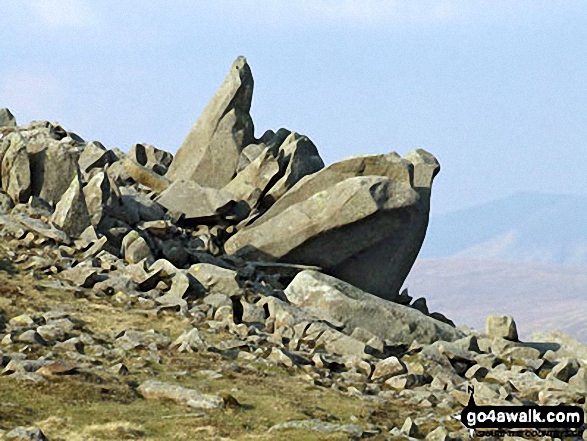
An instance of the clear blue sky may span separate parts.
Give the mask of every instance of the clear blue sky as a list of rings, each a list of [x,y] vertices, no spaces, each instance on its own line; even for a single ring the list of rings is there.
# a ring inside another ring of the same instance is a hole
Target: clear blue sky
[[[252,111],[258,137],[264,130],[285,127],[307,135],[315,142],[327,164],[354,154],[396,151],[403,154],[414,148],[426,148],[438,157],[443,167],[434,188],[433,209],[438,214],[522,191],[587,194],[587,2],[526,0],[451,1],[311,0],[292,1],[270,0],[167,0],[163,2],[123,0],[2,0],[0,19],[0,107],[10,107],[21,124],[37,118],[56,121],[86,138],[126,150],[135,142],[147,142],[174,152],[238,55],[247,56],[256,80]]]

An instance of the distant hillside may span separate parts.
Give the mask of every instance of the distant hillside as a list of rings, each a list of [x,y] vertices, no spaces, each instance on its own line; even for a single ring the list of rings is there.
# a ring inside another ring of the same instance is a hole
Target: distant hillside
[[[462,258],[418,259],[405,284],[413,297],[426,297],[430,311],[438,311],[444,313],[459,325],[464,324],[484,331],[486,316],[492,314],[511,314],[516,320],[522,337],[528,339],[533,332],[560,329],[587,343],[587,265],[558,265],[552,264],[473,259]]]
[[[551,195],[531,193],[520,193],[507,198],[490,202],[477,206],[441,215],[431,217],[427,236],[420,254],[420,258],[457,257],[510,260],[528,262],[579,264],[587,264],[587,196],[577,195]]]

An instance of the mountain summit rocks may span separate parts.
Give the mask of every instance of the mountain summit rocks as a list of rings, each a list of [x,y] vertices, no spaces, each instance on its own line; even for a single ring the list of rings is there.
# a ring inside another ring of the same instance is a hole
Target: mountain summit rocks
[[[123,280],[126,265],[132,267],[130,279],[142,287],[165,287],[163,298],[184,309],[187,305],[184,298],[207,289],[187,271],[193,264],[209,264],[233,271],[244,265],[251,270],[238,278],[243,285],[258,270],[270,277],[265,293],[284,288],[302,269],[319,269],[332,285],[338,279],[384,300],[401,302],[401,310],[410,304],[398,293],[418,254],[426,233],[432,183],[440,167],[433,155],[418,149],[402,157],[396,153],[354,156],[326,167],[315,144],[306,135],[286,129],[268,130],[257,140],[250,112],[254,81],[247,59],[238,56],[222,84],[188,134],[175,156],[146,143],[135,144],[128,153],[85,140],[55,123],[36,121],[20,127],[8,109],[1,111],[0,168],[5,207],[49,226],[32,232],[59,230],[67,238],[60,245],[74,243],[77,250],[61,249],[59,269],[68,270],[87,261],[74,263],[71,256],[80,251],[80,259],[102,259],[91,263],[108,272],[117,267],[120,274],[106,279]],[[398,323],[403,320],[419,322],[410,312],[420,309],[433,323],[437,321],[417,304],[406,313],[391,314]],[[440,322],[425,337],[454,339],[454,333],[441,331],[450,326]],[[166,261],[174,269],[150,274],[148,266],[157,261]],[[5,222],[27,228],[32,224],[19,217]],[[108,280],[95,283],[104,287]],[[394,337],[383,333],[381,339]],[[425,335],[414,334],[420,341]]]

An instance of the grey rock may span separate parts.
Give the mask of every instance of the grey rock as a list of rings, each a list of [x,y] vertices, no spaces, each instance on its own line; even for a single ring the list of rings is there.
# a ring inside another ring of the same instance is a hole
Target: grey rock
[[[575,376],[581,367],[579,361],[576,359],[565,359],[556,365],[547,376],[547,379],[557,379],[561,381],[568,382],[571,377]]]
[[[0,110],[0,128],[5,127],[15,127],[17,126],[16,119],[9,109],[7,108],[3,108],[1,109]]]
[[[242,290],[237,281],[237,272],[227,269],[204,263],[193,264],[187,272],[198,281],[204,288],[208,294],[222,294],[228,296],[228,297],[241,294]]]
[[[203,223],[215,219],[219,216],[229,212],[236,203],[232,194],[224,190],[215,188],[204,187],[195,182],[181,180],[177,180],[158,196],[157,202],[171,212],[183,215],[186,220]]]
[[[47,441],[46,437],[41,430],[37,427],[17,427],[5,435],[5,439],[13,441]]]
[[[102,171],[93,176],[83,190],[91,222],[94,227],[98,228],[106,216],[111,215],[117,216],[122,208],[121,205],[121,196],[116,186],[110,179],[107,174]]]
[[[15,137],[13,137],[9,147],[3,157],[1,170],[2,183],[2,187],[15,203],[19,202],[23,203],[27,202],[31,194],[31,166],[27,149],[23,141]]]
[[[253,134],[254,130],[253,123],[249,113],[251,104],[253,88],[253,79],[249,65],[244,57],[238,57],[232,66],[228,75],[214,97],[200,116],[177,153],[166,176],[173,181],[182,180],[194,181],[203,186],[221,188],[228,184],[235,174],[240,154],[243,148],[254,140]]]
[[[516,324],[513,318],[514,317],[501,315],[503,316],[492,315],[487,317],[486,326],[486,332],[488,336],[502,338],[515,341],[518,340],[518,336]]]
[[[136,144],[130,149],[129,157],[142,166],[151,170],[160,175],[165,175],[173,160],[173,155],[148,144],[140,143],[141,144]]]
[[[449,434],[447,430],[447,429],[442,426],[439,426],[427,434],[425,438],[423,438],[427,441],[448,441],[450,438]]]
[[[349,334],[357,327],[362,327],[382,339],[387,339],[397,344],[410,344],[416,340],[421,343],[429,344],[437,340],[455,341],[463,336],[459,331],[445,324],[428,317],[408,307],[384,300],[371,294],[366,293],[355,287],[332,277],[315,271],[304,271],[299,273],[285,290],[285,294],[289,301],[295,305],[304,308],[316,316],[344,323],[345,331]]]
[[[135,231],[132,231],[124,237],[122,245],[121,253],[125,260],[126,261],[131,264],[135,264],[145,259],[149,262],[154,260],[151,250],[143,237],[141,237],[139,233]]]
[[[85,175],[95,168],[102,169],[108,165],[113,163],[118,159],[113,151],[107,149],[99,142],[95,141],[87,144],[80,155],[78,162],[79,167]]]
[[[225,252],[253,260],[278,261],[320,266],[326,272],[383,298],[393,299],[397,294],[417,254],[408,252],[406,247],[419,246],[412,242],[406,244],[405,237],[419,216],[418,203],[420,196],[409,184],[391,180],[384,177],[368,176],[347,179],[289,208],[260,225],[254,224],[238,232],[225,243]],[[274,234],[277,230],[283,234]]]
[[[168,260],[173,263],[177,267],[184,267],[188,263],[189,259],[189,255],[184,245],[178,240],[166,240],[161,242],[160,248],[164,258]]]
[[[105,277],[100,276],[100,271],[96,268],[79,265],[75,267],[62,272],[61,275],[64,279],[72,283],[76,286],[80,287],[89,288],[93,287],[96,283],[102,281]]]
[[[27,229],[39,235],[53,240],[58,243],[66,244],[70,244],[71,240],[67,234],[60,230],[38,219],[34,219],[25,215],[19,214],[12,217]]]
[[[320,156],[316,147],[308,137],[295,133],[291,133],[283,142],[279,149],[280,166],[281,170],[281,177],[264,196],[261,204],[265,207],[271,206],[275,201],[279,199],[298,182],[304,177],[312,174],[324,168],[324,163]]]
[[[397,375],[405,374],[407,370],[404,364],[402,364],[400,360],[394,356],[392,356],[385,359],[375,363],[375,367],[371,379],[374,381],[385,381],[390,378]]]
[[[127,157],[122,161],[129,176],[136,182],[145,186],[158,193],[165,191],[170,185],[171,181],[152,170],[136,162],[129,157]]]
[[[130,329],[118,334],[115,343],[116,346],[121,348],[126,351],[129,351],[138,348],[146,348],[158,350],[166,348],[170,345],[170,340],[165,336],[153,330],[145,331],[134,330]]]
[[[171,346],[172,348],[176,348],[180,352],[190,352],[205,351],[208,349],[208,345],[203,337],[197,328],[194,328],[188,331],[185,331],[175,340]]]
[[[72,237],[79,237],[87,227],[91,226],[91,221],[81,183],[79,175],[72,180],[70,185],[57,204],[52,219],[53,223],[60,227],[66,233]]]
[[[4,192],[0,191],[0,214],[2,215],[10,213],[14,207],[14,203],[10,196]]]
[[[165,399],[173,401],[179,404],[186,405],[193,408],[214,410],[213,409],[221,409],[224,405],[224,401],[221,397],[214,395],[204,394],[194,389],[190,389],[167,383],[149,380],[141,384],[137,390],[145,399]]]
[[[415,437],[417,436],[419,432],[419,428],[418,427],[412,419],[411,417],[408,417],[404,422],[401,429],[399,430],[405,434],[410,437]]]
[[[48,143],[43,149],[30,156],[30,160],[32,187],[32,194],[43,199],[53,206],[58,203],[63,195],[68,189],[79,172],[78,163],[80,151],[66,143],[53,141]]]

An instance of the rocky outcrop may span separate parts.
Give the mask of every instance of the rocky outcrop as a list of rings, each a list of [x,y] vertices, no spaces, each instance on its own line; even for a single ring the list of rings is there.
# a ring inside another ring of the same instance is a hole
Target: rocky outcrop
[[[357,328],[361,328],[382,339],[386,339],[395,344],[411,344],[415,341],[425,344],[429,344],[439,340],[453,341],[465,336],[453,327],[429,317],[412,308],[387,301],[362,291],[351,285],[327,275],[314,271],[302,271],[294,279],[285,291],[285,295],[291,303],[308,311],[317,316],[329,321],[344,323],[343,332],[349,335]]]
[[[227,184],[235,175],[241,151],[254,140],[253,123],[249,113],[251,105],[253,86],[253,79],[249,65],[244,57],[239,57],[233,64],[228,75],[218,91],[200,116],[177,153],[170,167],[166,177],[173,181],[182,180],[193,181],[203,186],[221,188]]]

